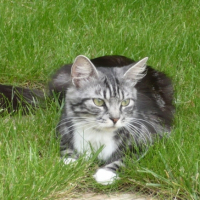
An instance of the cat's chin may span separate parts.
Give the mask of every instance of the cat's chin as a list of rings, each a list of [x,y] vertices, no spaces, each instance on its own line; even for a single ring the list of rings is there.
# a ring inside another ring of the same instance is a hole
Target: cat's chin
[[[107,131],[115,131],[121,127],[117,127],[116,125],[112,125],[114,126],[103,127],[102,130]]]
[[[119,127],[113,126],[106,126],[102,127],[94,128],[94,130],[102,132],[113,132],[117,130],[118,128],[119,130]]]

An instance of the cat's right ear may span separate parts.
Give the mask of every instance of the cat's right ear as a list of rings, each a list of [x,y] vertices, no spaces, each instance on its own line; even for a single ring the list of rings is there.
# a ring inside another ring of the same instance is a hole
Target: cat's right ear
[[[77,87],[81,87],[86,82],[90,80],[95,79],[98,77],[98,72],[97,70],[90,60],[86,57],[82,55],[80,55],[76,57],[71,69],[71,74],[73,86],[74,84]]]
[[[146,75],[145,70],[146,72],[146,63],[148,59],[148,57],[147,57],[143,58],[143,59],[139,61],[126,71],[126,72],[123,77],[126,79],[130,79],[134,81],[135,82],[139,81],[141,79]]]

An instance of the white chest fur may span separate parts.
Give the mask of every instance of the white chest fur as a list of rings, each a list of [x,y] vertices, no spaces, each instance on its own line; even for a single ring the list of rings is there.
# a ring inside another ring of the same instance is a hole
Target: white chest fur
[[[101,152],[99,153],[98,158],[105,161],[109,158],[112,154],[116,150],[117,146],[116,142],[114,140],[114,134],[112,130],[111,131],[99,132],[96,130],[89,130],[85,131],[82,129],[76,129],[74,135],[74,146],[78,153],[82,154],[86,153],[85,154],[89,157],[93,151],[97,151],[98,150],[102,147],[103,148]]]

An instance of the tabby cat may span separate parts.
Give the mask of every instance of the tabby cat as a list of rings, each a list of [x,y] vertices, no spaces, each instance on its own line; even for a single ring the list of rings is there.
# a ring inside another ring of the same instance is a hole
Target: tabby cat
[[[123,165],[123,159],[127,150],[136,153],[154,142],[155,138],[159,138],[166,134],[170,133],[174,110],[173,102],[173,88],[170,79],[163,73],[157,71],[146,65],[148,58],[144,58],[137,62],[122,56],[105,56],[97,58],[91,60],[84,56],[80,55],[75,60],[73,64],[69,64],[64,66],[56,72],[49,84],[49,89],[51,94],[56,93],[60,93],[60,99],[65,98],[65,103],[60,121],[57,127],[57,133],[60,140],[60,147],[61,155],[65,164],[69,164],[76,161],[83,153],[87,159],[99,150],[98,159],[105,164],[97,170],[94,177],[97,182],[105,185],[113,183],[118,178],[117,171]],[[30,104],[37,104],[37,98],[42,96],[41,92],[36,90],[23,89],[0,85],[0,94],[6,98],[1,98],[0,102],[3,108],[6,109],[6,101],[11,101],[14,109],[18,109],[18,102],[21,101],[16,94],[18,93],[22,94],[24,99]],[[13,95],[9,96],[11,90]],[[22,106],[26,107],[26,103]]]

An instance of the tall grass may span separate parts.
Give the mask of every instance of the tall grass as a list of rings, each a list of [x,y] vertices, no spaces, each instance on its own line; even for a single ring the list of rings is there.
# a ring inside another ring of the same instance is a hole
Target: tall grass
[[[8,115],[1,118],[0,129],[0,199],[55,199],[58,195],[70,196],[78,190],[83,191],[108,192],[113,191],[142,191],[146,193],[152,193],[161,199],[199,199],[200,191],[199,177],[200,145],[200,122],[199,118],[200,108],[200,69],[199,65],[200,59],[200,31],[198,27],[200,19],[200,5],[198,0],[137,0],[131,1],[127,0],[85,1],[75,0],[71,1],[27,0],[12,1],[8,0],[0,0],[0,83],[37,88],[45,88],[51,74],[64,63],[70,63],[77,55],[82,54],[91,58],[111,54],[118,54],[127,56],[137,60],[149,56],[149,65],[168,74],[172,79],[174,84],[176,113],[174,123],[174,128],[170,137],[162,140],[149,149],[148,153],[139,161],[127,157],[126,162],[127,167],[120,172],[121,180],[112,186],[101,186],[95,183],[92,176],[97,166],[92,160],[87,162],[82,160],[75,166],[64,166],[59,160],[59,145],[55,138],[55,128],[59,118],[60,110],[55,103],[51,103],[47,109],[39,109],[34,115],[22,116],[20,113],[12,117]]]

